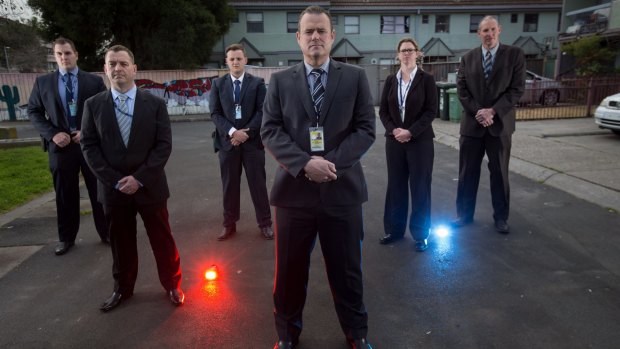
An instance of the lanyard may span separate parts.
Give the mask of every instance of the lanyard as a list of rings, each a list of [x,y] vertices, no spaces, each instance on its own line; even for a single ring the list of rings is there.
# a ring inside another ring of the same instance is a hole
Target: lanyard
[[[72,80],[72,85],[70,89],[68,85],[67,78],[69,73],[68,73],[64,75],[63,74],[62,79],[63,83],[65,87],[66,92],[65,92],[67,103],[73,102],[75,100],[74,97],[73,79],[75,79],[78,77],[74,77]]]
[[[410,87],[412,82],[412,79],[410,79],[406,87],[403,95],[402,87],[403,83],[402,77],[401,76],[399,83],[398,90],[399,88],[399,106],[401,110],[404,110],[405,106],[405,100]]]

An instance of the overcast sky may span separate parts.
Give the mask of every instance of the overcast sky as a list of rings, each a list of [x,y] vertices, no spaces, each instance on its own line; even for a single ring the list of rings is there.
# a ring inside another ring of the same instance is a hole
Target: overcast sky
[[[5,17],[12,20],[17,20],[21,22],[25,22],[34,16],[34,12],[28,5],[26,0],[0,0],[0,16]]]

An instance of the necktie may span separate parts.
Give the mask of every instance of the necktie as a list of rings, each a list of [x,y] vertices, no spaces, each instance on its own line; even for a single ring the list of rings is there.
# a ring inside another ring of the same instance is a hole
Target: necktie
[[[123,141],[126,147],[127,146],[130,133],[131,123],[131,118],[128,111],[129,111],[127,103],[128,96],[120,94],[117,98],[118,100],[118,104],[116,112],[117,120]]]
[[[485,80],[486,79],[488,79],[492,70],[492,56],[490,51],[487,51],[483,65],[484,69]]]
[[[66,94],[65,98],[67,113],[67,119],[69,126],[71,130],[76,130],[77,128],[76,116],[71,115],[71,111],[70,104],[74,99],[73,86],[72,77],[72,73],[68,72],[66,75],[67,79],[66,84]]]
[[[321,80],[321,76],[325,71],[322,69],[313,69],[311,72],[315,77],[314,87],[311,94],[315,109],[316,114],[319,115],[321,110],[322,103],[324,99],[325,90]]]
[[[236,105],[240,104],[240,86],[241,82],[239,80],[235,80],[234,83],[235,87],[234,88],[234,102]]]

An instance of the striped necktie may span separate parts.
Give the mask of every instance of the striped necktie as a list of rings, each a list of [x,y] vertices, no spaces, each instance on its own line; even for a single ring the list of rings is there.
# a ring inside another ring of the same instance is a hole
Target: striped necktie
[[[325,90],[321,80],[321,76],[325,71],[322,69],[313,69],[311,72],[315,77],[314,87],[312,91],[312,98],[314,105],[316,116],[320,114],[322,103],[324,99]]]
[[[118,102],[118,105],[116,109],[116,115],[118,124],[124,144],[127,146],[130,133],[131,124],[132,120],[129,114],[129,109],[127,103],[128,96],[121,94],[119,94],[117,98]]]
[[[492,56],[490,51],[487,51],[484,62],[483,61],[484,73],[485,79],[488,79],[491,73],[492,69]]]
[[[65,101],[67,113],[67,118],[69,126],[72,131],[77,129],[77,122],[76,120],[77,116],[71,114],[71,106],[70,108],[71,103],[75,103],[74,98],[73,84],[72,73],[67,72],[66,77]]]

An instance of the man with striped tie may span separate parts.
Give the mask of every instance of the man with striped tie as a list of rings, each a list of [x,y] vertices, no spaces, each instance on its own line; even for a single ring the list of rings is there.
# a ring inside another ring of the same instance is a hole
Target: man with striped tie
[[[181,279],[180,259],[168,220],[167,202],[169,191],[164,168],[172,150],[172,140],[170,122],[166,106],[163,100],[147,92],[138,90],[134,82],[137,70],[132,52],[124,46],[114,45],[106,51],[104,70],[111,84],[110,91],[101,92],[86,101],[83,114],[81,146],[86,160],[98,180],[98,199],[103,204],[105,213],[110,222],[110,238],[113,260],[114,293],[99,308],[106,313],[133,295],[138,269],[138,258],[136,238],[136,215],[140,213],[156,260],[160,282],[174,305],[183,305],[185,297],[180,287]]]
[[[306,297],[311,253],[318,236],[320,242],[329,282],[341,327],[351,349],[371,349],[367,341],[367,313],[364,305],[361,260],[361,248],[364,235],[362,205],[368,198],[361,159],[375,140],[375,114],[367,78],[363,69],[332,60],[329,56],[335,36],[329,12],[317,6],[310,6],[301,13],[296,37],[304,58],[302,63],[272,75],[264,106],[261,136],[265,146],[279,164],[271,192],[271,204],[275,206],[276,268],[273,296],[275,321],[278,338],[275,349],[291,349],[298,343],[302,328],[302,313]]]
[[[456,202],[457,210],[457,219],[451,223],[455,227],[462,227],[473,222],[482,161],[486,152],[489,162],[490,182],[495,229],[500,233],[509,234],[508,220],[509,210],[509,183],[508,176],[512,134],[515,129],[515,106],[524,91],[525,81],[525,62],[524,53],[520,48],[499,43],[501,28],[496,18],[487,15],[480,21],[477,32],[483,45],[470,51],[462,57],[457,78],[457,92],[463,108],[460,129],[459,179]]]

